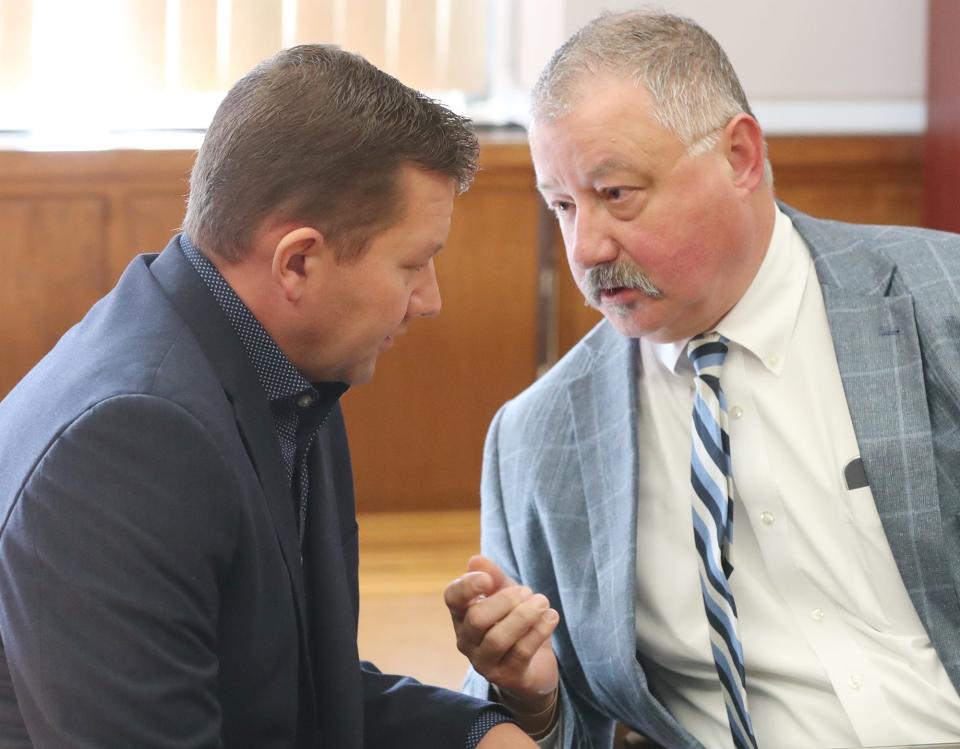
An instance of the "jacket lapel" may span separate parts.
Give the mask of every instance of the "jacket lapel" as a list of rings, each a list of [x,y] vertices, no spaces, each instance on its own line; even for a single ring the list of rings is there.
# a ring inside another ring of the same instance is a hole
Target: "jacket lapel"
[[[619,625],[611,630],[620,633],[622,641],[616,647],[633,658],[633,609],[637,471],[635,418],[636,412],[636,342],[623,337],[609,329],[605,336],[598,336],[601,346],[595,354],[593,371],[569,383],[568,393],[578,453],[583,475],[591,478],[583,487],[590,532],[594,542],[590,544],[600,590],[600,598],[605,616]]]
[[[176,236],[163,252],[150,264],[150,270],[191,330],[215,371],[233,408],[239,433],[256,472],[274,524],[279,546],[289,575],[300,626],[300,641],[304,664],[308,665],[304,585],[300,559],[300,549],[294,507],[286,480],[276,431],[265,396],[240,342],[214,298],[182,254]]]
[[[623,702],[625,711],[634,711],[626,700],[635,694],[636,687],[646,688],[645,679],[635,660],[636,645],[634,600],[636,552],[637,455],[636,424],[637,341],[619,335],[607,322],[592,335],[593,361],[587,372],[569,383],[568,396],[581,475],[590,478],[582,483],[584,508],[571,508],[574,512],[585,511],[592,541],[581,546],[590,549],[598,588],[600,612],[581,612],[594,621],[601,621],[609,639],[604,650],[612,655],[611,662],[622,664],[625,678],[609,679],[601,688],[622,683],[630,686],[620,694],[606,694],[607,698]]]

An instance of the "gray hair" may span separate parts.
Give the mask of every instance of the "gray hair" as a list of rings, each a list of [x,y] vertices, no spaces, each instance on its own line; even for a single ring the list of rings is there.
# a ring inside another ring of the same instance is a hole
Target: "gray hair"
[[[555,53],[542,72],[534,88],[532,99],[533,119],[552,120],[568,114],[581,93],[581,86],[591,75],[608,74],[632,81],[646,89],[653,101],[653,116],[661,126],[677,135],[692,155],[708,151],[717,143],[720,130],[740,112],[754,116],[738,78],[726,54],[715,39],[692,19],[648,10],[637,10],[620,13],[604,13],[571,36]],[[772,183],[772,174],[767,162],[767,181]]]
[[[452,178],[461,193],[468,187],[477,169],[478,142],[466,119],[393,78],[359,56],[330,45],[311,44],[286,49],[260,64],[233,86],[220,105],[205,136],[190,177],[190,192],[183,228],[197,246],[232,263],[241,260],[249,252],[254,233],[267,217],[304,222],[319,229],[336,248],[337,260],[346,261],[360,257],[375,234],[393,223],[405,208],[396,180],[402,165],[413,164]]]

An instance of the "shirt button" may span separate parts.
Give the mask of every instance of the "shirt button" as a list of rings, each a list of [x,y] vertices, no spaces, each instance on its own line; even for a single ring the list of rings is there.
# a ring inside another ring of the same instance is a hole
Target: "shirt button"
[[[776,367],[779,362],[779,358],[776,356],[770,356],[767,360],[767,364],[771,367]]]
[[[850,675],[848,682],[850,687],[855,690],[859,690],[862,686],[863,682],[861,677],[857,675]]]
[[[775,521],[775,518],[773,514],[767,511],[763,511],[760,516],[763,523],[768,526],[773,525]]]
[[[818,622],[822,621],[825,615],[824,611],[819,608],[815,608],[810,612],[810,616],[813,621]]]
[[[301,408],[307,408],[314,404],[314,397],[309,394],[301,394],[297,399],[297,405]]]
[[[739,419],[743,416],[744,410],[739,406],[733,406],[730,411],[730,414],[733,419]]]

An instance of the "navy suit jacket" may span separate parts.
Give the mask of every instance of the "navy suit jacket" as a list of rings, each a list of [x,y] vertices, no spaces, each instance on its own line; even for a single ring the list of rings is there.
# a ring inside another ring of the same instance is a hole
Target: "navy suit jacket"
[[[241,344],[215,300],[173,241],[162,254],[136,257],[115,288],[73,328],[0,405],[0,746],[275,747],[464,747],[469,726],[488,703],[378,671],[357,659],[357,527],[346,432],[336,404],[312,451],[310,507],[302,550],[275,428],[265,396]]]

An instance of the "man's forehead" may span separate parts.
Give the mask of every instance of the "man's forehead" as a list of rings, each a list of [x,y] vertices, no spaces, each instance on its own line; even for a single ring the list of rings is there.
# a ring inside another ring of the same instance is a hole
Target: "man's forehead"
[[[603,122],[587,118],[534,122],[529,135],[531,151],[538,189],[542,191],[557,187],[556,180],[574,178],[579,182],[595,183],[613,175],[636,174],[660,160],[666,153],[664,149],[673,150],[672,136],[667,138],[658,124],[650,122],[648,127],[640,126],[641,118],[613,118]]]
[[[653,98],[644,84],[634,77],[607,70],[589,70],[582,73],[575,78],[567,80],[563,88],[554,92],[550,103],[540,111],[533,111],[534,120],[549,122],[577,115],[584,111],[589,112],[600,106],[615,106],[624,102],[625,97],[630,100],[632,105],[644,105],[652,107]]]

